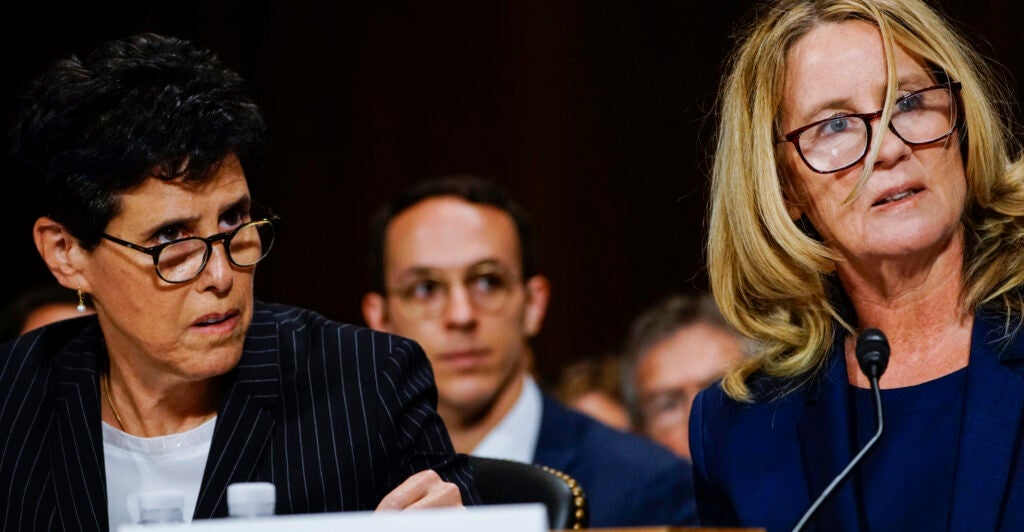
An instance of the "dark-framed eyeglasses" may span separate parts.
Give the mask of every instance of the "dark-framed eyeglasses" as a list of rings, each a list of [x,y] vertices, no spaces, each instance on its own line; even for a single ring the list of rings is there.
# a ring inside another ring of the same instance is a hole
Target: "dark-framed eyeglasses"
[[[780,142],[792,143],[803,161],[814,172],[824,174],[837,172],[854,166],[865,157],[871,144],[872,130],[870,123],[882,115],[883,109],[872,113],[845,114],[820,120],[796,129],[784,135]],[[961,88],[960,81],[921,89],[901,96],[895,100],[888,128],[907,145],[914,146],[932,143],[948,137],[957,127],[959,110],[958,94]]]
[[[274,243],[276,227],[282,221],[278,216],[244,223],[230,232],[214,234],[208,237],[188,237],[150,247],[146,247],[123,240],[105,233],[100,236],[110,241],[151,256],[158,276],[164,281],[174,284],[187,282],[199,276],[207,264],[215,242],[223,242],[227,257],[232,264],[239,267],[253,266],[267,256]]]

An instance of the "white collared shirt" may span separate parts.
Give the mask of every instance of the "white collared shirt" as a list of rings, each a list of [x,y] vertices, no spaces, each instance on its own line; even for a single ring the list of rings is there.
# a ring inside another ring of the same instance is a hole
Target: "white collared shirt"
[[[519,395],[510,411],[480,442],[470,454],[484,457],[506,459],[529,463],[533,462],[541,425],[542,407],[542,396],[538,386],[531,376],[525,375]]]

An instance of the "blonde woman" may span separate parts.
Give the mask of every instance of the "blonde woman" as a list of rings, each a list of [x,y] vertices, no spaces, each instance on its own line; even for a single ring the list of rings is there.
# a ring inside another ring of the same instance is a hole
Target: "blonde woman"
[[[869,380],[860,372],[855,355],[857,335],[869,327],[882,330],[893,353],[880,383],[886,430],[878,442],[807,523],[829,530],[992,530],[1024,523],[1024,477],[1020,428],[1024,403],[1024,339],[1019,334],[1022,312],[1024,182],[1016,145],[1004,126],[1011,116],[998,106],[1008,100],[980,58],[939,13],[920,0],[785,0],[762,6],[735,52],[721,95],[721,119],[714,172],[708,257],[713,290],[722,312],[739,331],[756,340],[761,352],[695,399],[689,430],[701,522],[766,527],[769,531],[790,529],[877,430]]]

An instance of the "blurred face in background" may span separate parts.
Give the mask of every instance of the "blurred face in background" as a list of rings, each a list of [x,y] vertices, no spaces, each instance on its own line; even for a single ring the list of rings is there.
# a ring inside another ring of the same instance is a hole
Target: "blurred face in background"
[[[82,312],[78,312],[76,304],[68,303],[56,303],[56,302],[40,306],[32,310],[26,317],[19,334],[23,334],[27,332],[54,322],[86,315],[94,313],[90,308]]]
[[[629,414],[625,406],[618,400],[610,395],[599,390],[592,390],[581,395],[567,404],[573,408],[613,428],[623,431],[629,431],[631,427]]]
[[[496,207],[471,203],[454,196],[440,196],[426,199],[399,213],[388,226],[385,236],[385,274],[386,294],[370,294],[364,301],[364,316],[371,327],[414,339],[423,347],[432,365],[439,394],[439,410],[443,416],[456,415],[464,420],[482,416],[503,396],[517,397],[520,383],[529,362],[528,340],[539,331],[547,301],[546,280],[538,276],[524,281],[519,237],[511,216]]]
[[[671,336],[655,344],[642,355],[636,369],[635,380],[641,415],[641,432],[683,457],[689,458],[688,419],[691,406],[695,395],[721,378],[730,366],[741,359],[743,355],[741,344],[735,335],[718,327],[704,323],[696,323],[683,327]]]
[[[558,380],[552,390],[559,399],[568,406],[612,427],[624,431],[631,431],[633,427],[629,411],[622,399],[620,358],[618,354],[608,356],[588,357],[570,364],[562,370]]]

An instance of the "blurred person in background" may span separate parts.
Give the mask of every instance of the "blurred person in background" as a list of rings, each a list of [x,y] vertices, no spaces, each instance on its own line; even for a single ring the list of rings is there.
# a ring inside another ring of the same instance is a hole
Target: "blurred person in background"
[[[433,366],[439,393],[438,408],[458,452],[544,465],[561,471],[576,479],[585,490],[592,527],[693,524],[694,520],[689,466],[671,453],[642,437],[618,431],[563,405],[542,391],[529,372],[534,358],[530,340],[540,332],[549,297],[548,280],[537,271],[531,222],[525,210],[496,181],[472,176],[450,176],[421,182],[404,191],[380,209],[371,222],[370,272],[375,288],[363,298],[363,315],[372,328],[411,338],[423,346]]]
[[[553,390],[554,395],[564,404],[614,428],[623,431],[631,431],[632,427],[629,414],[623,401],[620,383],[620,361],[616,355],[607,355],[595,358],[586,358],[572,363],[562,369]]]
[[[62,320],[93,314],[87,295],[78,291],[69,289],[53,282],[32,286],[18,294],[16,298],[10,302],[0,315],[0,341],[6,341],[34,329]]]
[[[717,381],[744,356],[744,341],[724,319],[710,295],[674,294],[643,311],[632,322],[625,342],[622,383],[625,397],[635,430],[651,438],[686,459],[690,458],[688,428],[690,407],[697,393]]]

